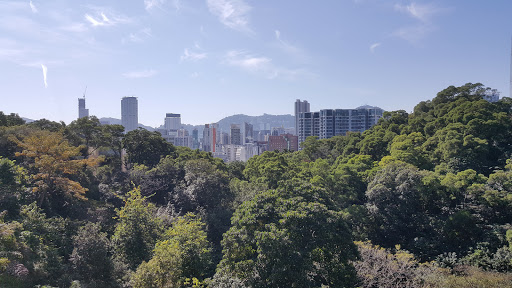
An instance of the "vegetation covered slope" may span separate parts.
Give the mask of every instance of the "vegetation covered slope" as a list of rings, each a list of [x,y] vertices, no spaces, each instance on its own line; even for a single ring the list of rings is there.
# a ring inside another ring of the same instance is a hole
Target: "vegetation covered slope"
[[[68,125],[43,119],[27,124],[15,114],[0,116],[0,212],[0,287],[144,287],[512,287],[512,269],[512,100],[507,97],[494,104],[481,99],[487,88],[478,83],[448,88],[431,100],[419,103],[411,114],[401,111],[388,112],[371,130],[321,140],[309,137],[299,152],[266,152],[243,163],[225,163],[208,153],[168,144],[158,133],[140,129],[123,134],[120,125],[101,125],[96,117],[78,119]]]

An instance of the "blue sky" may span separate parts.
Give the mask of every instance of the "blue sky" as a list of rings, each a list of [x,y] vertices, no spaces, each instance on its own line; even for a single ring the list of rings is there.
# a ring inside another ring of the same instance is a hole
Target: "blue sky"
[[[276,0],[188,0],[72,1],[60,0],[0,1],[0,111],[17,113],[28,118],[70,122],[77,118],[77,100],[88,86],[86,100],[91,115],[120,118],[120,99],[124,96],[137,96],[139,100],[139,122],[151,126],[161,126],[166,113],[181,113],[183,123],[200,124],[214,122],[233,114],[292,114],[295,99],[307,99],[313,111],[328,108],[353,108],[365,104],[378,106],[386,110],[411,110],[419,101],[431,99],[441,90],[449,86],[480,82],[501,92],[501,96],[509,96],[512,7],[512,0],[476,1],[326,0],[318,1]]]

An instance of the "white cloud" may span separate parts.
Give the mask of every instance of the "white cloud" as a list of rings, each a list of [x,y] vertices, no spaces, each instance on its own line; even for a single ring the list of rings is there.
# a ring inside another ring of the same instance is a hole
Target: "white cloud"
[[[410,3],[412,4],[406,5],[395,4],[394,8],[398,11],[406,14],[423,22],[428,22],[433,15],[438,13],[440,10],[439,8],[434,6],[430,4],[419,4],[414,2]]]
[[[393,32],[392,35],[406,40],[412,43],[416,43],[425,37],[426,35],[435,30],[435,26],[432,20],[434,16],[449,9],[437,6],[430,4],[419,4],[415,2],[411,2],[411,4],[407,5],[395,4],[394,9],[399,12],[407,15],[417,20],[419,23],[409,26],[403,27]]]
[[[150,37],[152,37],[152,32],[150,28],[145,28],[133,33],[131,33],[129,34],[127,38],[128,39],[123,39],[123,43],[124,42],[127,40],[133,42],[142,42],[146,39]]]
[[[275,35],[277,39],[277,40],[281,41],[280,36],[280,31],[279,30],[275,30]]]
[[[375,43],[370,46],[370,50],[373,54],[374,53],[376,48],[382,45],[380,44],[382,43]]]
[[[113,13],[109,13],[104,11],[103,12],[101,8],[93,8],[95,11],[94,15],[93,15],[86,13],[84,17],[93,27],[104,26],[114,26],[120,24],[127,23],[131,21],[130,19],[122,15],[117,14]],[[109,14],[108,16],[106,15]]]
[[[303,69],[289,69],[275,66],[271,58],[252,55],[244,51],[231,50],[226,53],[224,63],[230,66],[234,66],[251,73],[262,75],[268,79],[283,78],[290,80],[294,80],[298,76],[314,76],[313,74]]]
[[[33,13],[38,13],[38,9],[36,7],[31,0],[29,3],[31,9]]]
[[[249,18],[248,14],[251,9],[249,5],[242,0],[207,0],[208,7],[210,11],[213,15],[217,16],[222,23],[229,28],[241,31],[250,31],[248,26],[249,22]]]
[[[41,64],[43,76],[44,84],[45,88],[49,87],[48,86],[47,81],[47,67],[43,64]]]
[[[123,77],[128,78],[148,78],[152,77],[158,73],[156,70],[154,70],[150,69],[152,70],[135,71],[124,73],[122,75]]]
[[[149,11],[150,10],[154,8],[161,8],[161,4],[162,6],[165,2],[165,0],[144,0],[145,9]]]
[[[308,62],[309,58],[304,51],[300,48],[291,44],[288,42],[283,40],[281,36],[281,32],[278,30],[274,30],[275,37],[278,43],[278,47],[286,53],[286,54],[294,57],[296,62],[297,61],[304,62]]]
[[[208,54],[204,53],[197,53],[190,51],[188,50],[190,49],[185,48],[184,51],[183,55],[180,58],[181,61],[198,61],[206,58]]]

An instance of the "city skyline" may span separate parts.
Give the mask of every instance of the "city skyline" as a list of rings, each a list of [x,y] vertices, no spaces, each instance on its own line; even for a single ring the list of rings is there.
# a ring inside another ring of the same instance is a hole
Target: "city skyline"
[[[260,115],[265,113],[274,115],[295,114],[289,103],[299,99],[307,99],[313,111],[334,107],[351,109],[367,104],[389,111],[402,109],[411,112],[416,103],[431,99],[445,87],[480,82],[508,97],[510,80],[510,14],[512,6],[508,1],[496,1],[489,3],[457,0],[443,1],[366,0],[326,1],[321,5],[290,0],[275,2],[232,0],[181,1],[143,0],[124,2],[83,1],[0,1],[0,84],[4,88],[0,110],[36,120],[42,118],[69,123],[76,119],[76,101],[87,87],[87,106],[90,116],[120,118],[119,100],[126,96],[136,96],[139,101],[139,123],[159,128],[166,113],[173,111],[182,114],[182,122],[194,125],[214,122],[233,114]]]

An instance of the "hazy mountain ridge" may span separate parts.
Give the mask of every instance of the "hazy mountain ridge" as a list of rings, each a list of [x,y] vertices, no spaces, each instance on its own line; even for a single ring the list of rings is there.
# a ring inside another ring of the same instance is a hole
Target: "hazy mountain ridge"
[[[277,115],[265,114],[258,116],[251,116],[243,114],[237,114],[223,118],[216,122],[210,122],[219,124],[219,129],[224,132],[229,132],[231,124],[238,124],[243,125],[245,122],[253,125],[253,131],[265,130],[269,130],[273,127],[279,127],[290,128],[295,126],[295,117],[289,114]],[[182,128],[186,129],[191,133],[193,129],[197,128],[200,136],[204,128],[204,124],[200,125],[182,124]],[[121,120],[113,117],[102,117],[98,119],[103,123],[116,124],[121,124]],[[139,123],[138,126],[149,131],[153,131],[164,126],[156,127],[152,127]],[[28,118],[22,117],[27,123],[36,121]]]

